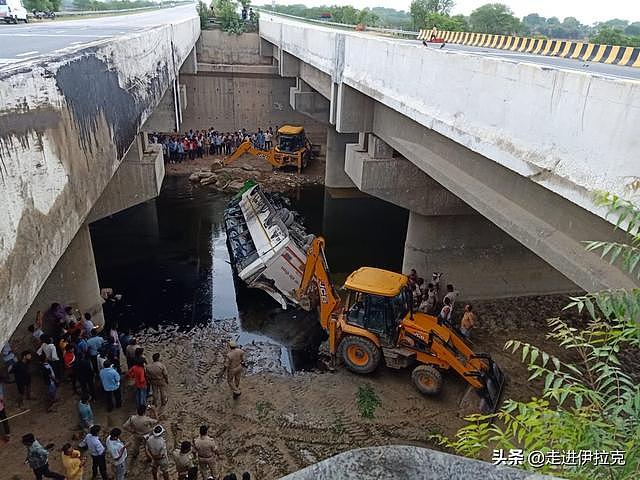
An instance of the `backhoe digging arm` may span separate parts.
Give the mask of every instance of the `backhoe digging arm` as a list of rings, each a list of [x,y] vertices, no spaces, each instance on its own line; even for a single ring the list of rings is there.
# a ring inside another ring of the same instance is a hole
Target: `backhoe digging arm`
[[[281,165],[275,158],[273,149],[267,150],[261,150],[254,147],[253,143],[249,140],[244,140],[233,153],[224,160],[224,165],[229,165],[246,153],[264,159],[273,166],[277,168],[281,167]]]
[[[304,301],[309,299],[309,290],[313,282],[315,282],[319,299],[319,320],[322,327],[329,335],[329,348],[332,358],[335,358],[337,334],[336,330],[337,324],[336,314],[341,302],[339,297],[336,293],[330,278],[328,266],[324,252],[325,240],[321,237],[316,237],[313,241],[307,252],[307,258],[301,284],[296,292],[296,296],[301,303],[311,303]]]

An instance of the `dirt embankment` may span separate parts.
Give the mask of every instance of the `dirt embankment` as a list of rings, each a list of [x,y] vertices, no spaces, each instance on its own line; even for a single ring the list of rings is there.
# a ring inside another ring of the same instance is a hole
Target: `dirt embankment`
[[[287,374],[277,365],[263,365],[260,345],[246,344],[249,367],[242,381],[243,395],[235,401],[221,375],[227,340],[237,334],[235,323],[224,321],[186,332],[171,329],[143,332],[138,337],[148,357],[158,351],[168,368],[171,380],[169,405],[163,423],[167,429],[169,444],[173,445],[172,426],[176,426],[177,440],[192,439],[200,425],[207,424],[220,446],[219,473],[250,471],[258,479],[273,479],[346,450],[373,445],[406,444],[436,447],[427,437],[436,433],[451,435],[463,424],[458,405],[466,389],[464,381],[454,371],[446,374],[443,392],[434,398],[420,395],[410,382],[410,370],[396,371],[382,367],[370,376],[358,376],[341,367],[335,373],[316,371]],[[528,375],[518,356],[503,351],[504,341],[518,339],[546,347],[550,353],[563,353],[558,347],[547,343],[544,319],[559,314],[566,303],[566,297],[532,297],[524,299],[510,299],[476,304],[481,324],[474,337],[474,351],[491,353],[508,377],[504,398],[526,399],[540,393],[540,383],[526,381]],[[18,417],[11,422],[13,439],[0,450],[1,477],[16,480],[33,478],[24,462],[24,449],[20,443],[20,436],[29,431],[34,432],[44,443],[55,442],[56,450],[51,456],[51,468],[61,472],[59,447],[67,441],[75,442],[76,402],[68,384],[61,386],[61,400],[55,413],[44,414],[44,390],[39,377],[34,376],[35,400],[29,403],[30,414]],[[133,389],[126,386],[123,408],[108,415],[101,397],[95,405],[96,420],[105,430],[121,425],[134,410]],[[362,418],[357,402],[358,388],[368,384],[380,401],[372,419]],[[149,466],[141,460],[131,462],[129,479],[150,479]],[[14,386],[8,385],[7,414],[17,413]]]
[[[254,180],[262,185],[268,191],[286,192],[300,185],[313,184],[324,184],[325,156],[317,156],[300,175],[294,169],[284,170],[274,170],[270,164],[262,159],[246,154],[228,166],[223,165],[223,156],[217,155],[206,155],[202,158],[191,160],[186,160],[181,163],[171,163],[166,165],[166,175],[190,176],[192,181],[205,187],[221,191],[232,192],[239,190],[246,180]]]

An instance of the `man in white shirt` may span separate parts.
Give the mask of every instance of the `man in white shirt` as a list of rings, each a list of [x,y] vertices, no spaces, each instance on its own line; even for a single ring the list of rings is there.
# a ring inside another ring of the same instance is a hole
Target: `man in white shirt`
[[[122,432],[118,427],[111,430],[110,434],[106,439],[106,449],[113,463],[114,468],[115,480],[125,480],[126,470],[127,448],[120,438]]]
[[[106,465],[105,452],[105,448],[100,440],[99,435],[101,428],[99,425],[93,425],[84,439],[80,443],[79,445],[82,449],[86,447],[92,458],[92,478],[96,479],[99,470],[102,480],[108,480]]]

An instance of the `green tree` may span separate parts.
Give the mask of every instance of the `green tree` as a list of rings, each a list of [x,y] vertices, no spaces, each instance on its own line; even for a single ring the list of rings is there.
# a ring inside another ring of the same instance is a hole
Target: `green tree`
[[[546,34],[546,18],[541,16],[537,13],[533,13],[526,16],[521,20],[523,24],[530,33],[537,34]]]
[[[378,15],[368,8],[363,8],[365,9],[360,10],[357,16],[357,24],[362,24],[370,26],[378,26],[380,23],[380,18]]]
[[[541,473],[549,473],[572,479],[593,479],[630,480],[637,479],[640,466],[640,390],[634,369],[624,360],[638,354],[640,347],[640,289],[605,291],[572,298],[568,307],[589,317],[587,328],[577,328],[558,318],[549,320],[549,338],[567,350],[566,360],[552,355],[533,345],[518,341],[508,341],[506,347],[514,353],[519,351],[531,374],[528,380],[541,379],[544,384],[541,397],[524,402],[508,400],[496,415],[474,415],[467,418],[468,424],[459,430],[454,441],[439,437],[442,444],[464,455],[480,457],[490,449],[521,449],[525,451],[625,451],[625,465],[619,466],[589,463],[570,465],[544,465],[535,470]],[[609,209],[610,214],[615,215],[618,227],[625,225],[631,243],[587,242],[587,248],[618,264],[633,276],[640,277],[640,209],[614,195],[600,192],[595,202]],[[526,461],[522,468],[534,470],[533,466]]]
[[[244,32],[244,24],[238,11],[238,2],[234,0],[215,0],[212,5],[215,18],[219,21],[222,29],[227,32],[239,34]]]
[[[604,22],[600,22],[596,25],[600,28],[607,28],[620,30],[624,30],[629,24],[628,20],[621,19],[615,18],[617,19],[612,19]]]
[[[23,4],[25,8],[28,12],[37,11],[54,10],[54,11],[58,10],[59,4],[59,0],[54,7],[49,0],[23,0]]]
[[[598,33],[590,38],[591,43],[613,45],[640,47],[640,36],[627,36],[620,30],[606,27],[600,29]]]
[[[519,19],[514,16],[512,11],[506,5],[498,3],[492,4],[486,4],[473,11],[469,17],[469,21],[472,31],[484,33],[499,34],[514,34],[523,31],[523,26]]]
[[[640,22],[634,22],[625,27],[624,32],[626,34],[632,36],[639,36],[640,34]]]
[[[91,4],[91,0],[73,0],[73,4],[75,8],[82,11],[86,11],[90,9]]]
[[[200,18],[201,29],[204,29],[208,27],[210,19],[210,13],[209,9],[205,3],[201,1],[199,1],[197,6],[197,10]]]
[[[455,31],[466,31],[470,29],[466,18],[462,15],[450,16],[449,12],[454,5],[454,1],[445,1],[417,0],[411,3],[410,13],[412,21],[412,25],[414,29],[431,28],[435,26],[440,29]]]

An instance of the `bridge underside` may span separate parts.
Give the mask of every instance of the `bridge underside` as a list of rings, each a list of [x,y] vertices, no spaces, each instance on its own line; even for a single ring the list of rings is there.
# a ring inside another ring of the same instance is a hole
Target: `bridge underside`
[[[584,250],[584,240],[628,241],[627,236],[598,214],[584,208],[557,192],[576,191],[572,198],[585,198],[591,194],[568,181],[558,188],[547,188],[550,181],[556,186],[563,181],[544,169],[530,175],[504,165],[406,115],[403,109],[389,106],[386,95],[364,87],[365,82],[376,83],[361,71],[359,83],[346,78],[346,66],[336,63],[327,68],[321,63],[326,59],[306,56],[313,47],[307,37],[303,46],[285,43],[284,25],[279,45],[277,36],[267,31],[262,41],[263,51],[273,57],[280,75],[297,78],[296,87],[291,89],[291,106],[313,118],[323,118],[328,130],[326,185],[332,187],[354,187],[407,209],[410,213],[405,249],[404,269],[416,268],[425,276],[432,271],[445,271],[459,286],[467,298],[487,298],[636,287],[635,280],[622,273],[619,268]],[[352,38],[341,41],[335,31],[331,38],[336,47],[326,55],[350,57],[343,44]],[[349,73],[354,74],[356,66],[351,66]]]

